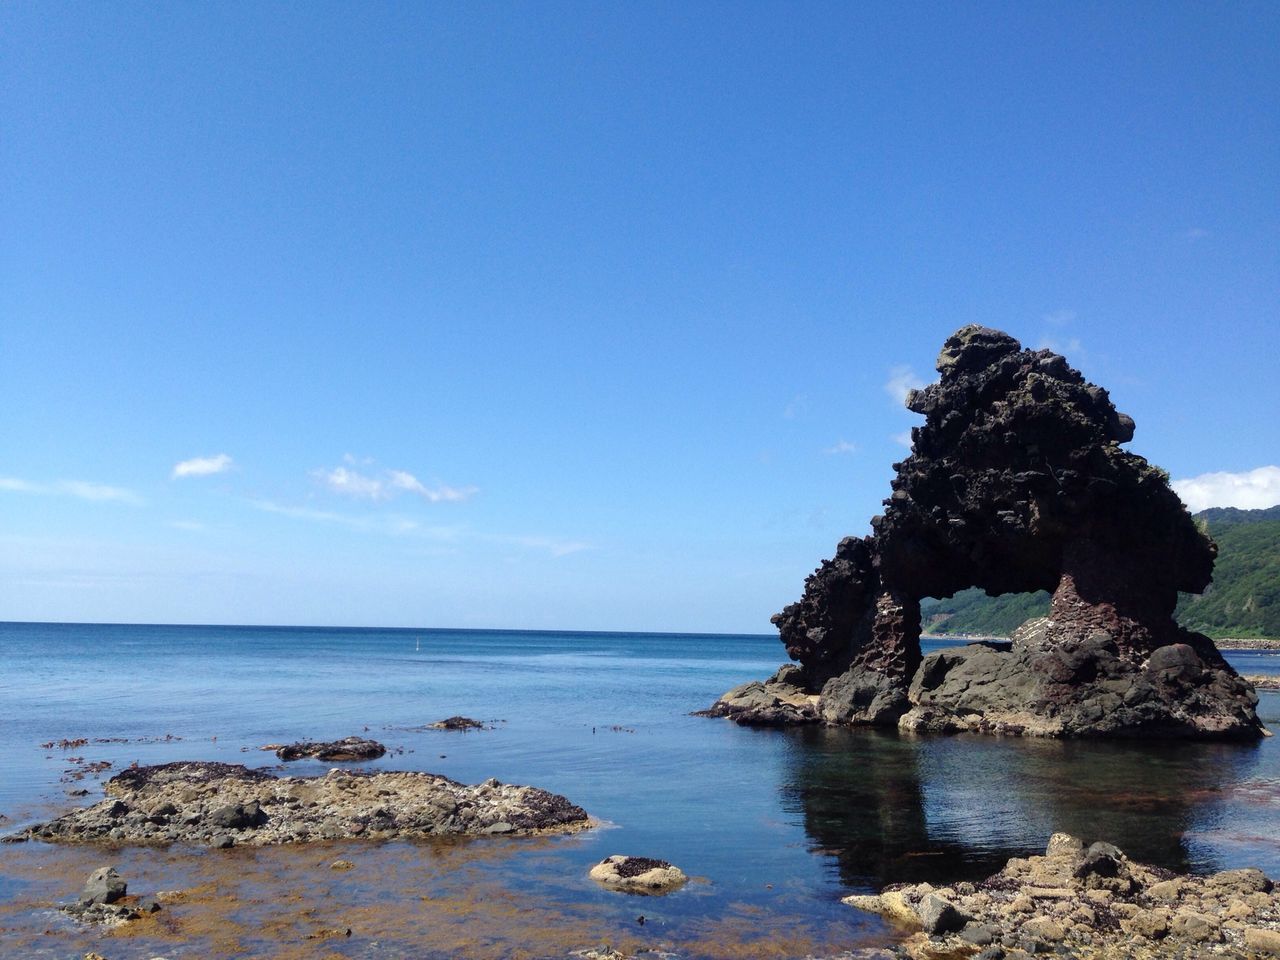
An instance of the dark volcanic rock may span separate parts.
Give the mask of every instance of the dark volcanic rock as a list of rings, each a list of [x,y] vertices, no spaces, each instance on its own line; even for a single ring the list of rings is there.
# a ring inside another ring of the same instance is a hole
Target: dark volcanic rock
[[[463,716],[456,715],[432,723],[428,725],[430,729],[453,730],[457,731],[478,730],[488,729],[483,722]]]
[[[825,722],[939,731],[965,730],[1058,736],[1153,735],[1245,739],[1262,735],[1253,688],[1226,663],[1208,638],[1182,630],[1171,618],[1179,591],[1198,592],[1209,583],[1217,547],[1198,529],[1161,470],[1120,447],[1134,435],[1134,420],[1116,410],[1108,395],[1049,350],[1030,351],[1002,332],[970,325],[948,338],[938,359],[939,382],[910,394],[906,405],[926,418],[913,432],[913,454],[896,466],[891,495],[868,538],[846,538],[806,581],[804,595],[773,618],[789,654],[801,666],[785,685],[773,680],[733,691],[707,712],[747,722],[811,722],[814,711]],[[920,662],[920,601],[977,585],[992,594],[1052,590],[1051,617],[1024,626],[1009,651],[983,647],[948,650]],[[809,709],[800,707],[805,696],[818,696]]]
[[[334,762],[366,761],[379,758],[387,752],[385,746],[373,740],[352,736],[340,740],[328,742],[318,742],[304,741],[280,747],[276,752],[278,757],[286,761],[308,758]]]

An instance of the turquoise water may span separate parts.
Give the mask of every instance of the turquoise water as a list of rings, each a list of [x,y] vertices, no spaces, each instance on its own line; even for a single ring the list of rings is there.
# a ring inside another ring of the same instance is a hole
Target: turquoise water
[[[98,780],[67,781],[71,755],[123,765],[204,758],[266,767],[277,762],[260,745],[302,738],[334,738],[366,732],[392,750],[370,767],[430,770],[470,783],[492,776],[563,793],[611,826],[580,838],[567,838],[529,869],[579,874],[604,854],[628,853],[669,859],[708,883],[662,901],[661,913],[673,928],[733,905],[772,905],[785,890],[787,911],[820,923],[857,924],[838,897],[901,880],[974,878],[990,873],[1008,857],[1038,851],[1055,829],[1113,841],[1134,856],[1176,869],[1210,870],[1251,864],[1280,876],[1280,751],[1274,738],[1255,745],[1061,743],[970,737],[906,738],[864,731],[756,730],[689,716],[734,684],[771,674],[783,657],[776,637],[480,631],[0,624],[0,758],[0,810],[14,826],[68,802],[67,789],[82,787],[99,796]],[[410,729],[455,713],[496,722],[492,730],[464,734]],[[1280,655],[1253,652],[1228,655],[1247,672],[1280,672]],[[45,741],[80,738],[127,741],[89,744],[69,752],[40,748]],[[1267,693],[1261,711],[1270,727],[1280,721],[1280,698]],[[290,763],[290,773],[320,773],[327,764]],[[568,897],[596,895],[574,886]]]

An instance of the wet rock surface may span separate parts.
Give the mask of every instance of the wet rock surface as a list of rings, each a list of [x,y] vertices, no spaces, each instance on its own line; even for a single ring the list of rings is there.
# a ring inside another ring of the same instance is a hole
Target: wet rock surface
[[[108,926],[115,926],[159,911],[161,907],[156,897],[128,897],[127,884],[114,867],[106,866],[94,870],[89,876],[79,898],[59,905],[59,910],[80,922]]]
[[[911,934],[899,948],[901,954],[910,958],[957,957],[1016,960],[1040,954],[1085,958],[1192,958],[1206,956],[1237,958],[1280,955],[1280,927],[1280,896],[1266,876],[1254,869],[1229,870],[1205,877],[1179,875],[1130,861],[1119,849],[1102,841],[1086,847],[1076,838],[1056,833],[1044,856],[1010,859],[1002,871],[980,883],[938,887],[927,884],[890,886],[878,895],[845,897],[847,905],[879,914]]]
[[[709,709],[695,712],[695,716],[726,717],[741,725],[752,726],[787,726],[820,722],[822,718],[818,712],[819,696],[805,689],[802,671],[793,665],[785,665],[766,681],[752,681],[734,688],[726,693]]]
[[[933,732],[967,731],[1048,736],[1159,736],[1216,739],[1254,739],[1266,733],[1256,716],[1257,693],[1225,661],[1209,638],[1183,630],[1171,618],[1180,591],[1201,592],[1211,577],[1217,547],[1196,525],[1160,469],[1120,446],[1133,438],[1134,420],[1116,410],[1106,390],[1088,382],[1057,353],[1026,350],[1013,338],[996,330],[969,325],[948,338],[938,359],[939,382],[910,394],[906,405],[926,420],[912,431],[912,455],[897,465],[883,515],[871,519],[872,535],[846,538],[806,581],[803,596],[772,619],[797,670],[729,693],[705,713],[761,725],[795,723],[861,724]],[[946,651],[921,660],[920,599],[949,596],[972,585],[994,594],[1045,590],[1053,592],[1050,616],[1023,626],[1009,650],[978,646]]]
[[[304,741],[278,747],[275,751],[277,756],[284,761],[291,761],[308,758],[331,762],[360,762],[379,758],[386,754],[385,745],[370,739],[352,736],[340,740],[324,742]]]
[[[491,728],[483,722],[463,716],[456,715],[426,725],[430,729],[459,731],[480,730],[486,730]]]
[[[589,872],[589,877],[606,888],[628,893],[657,894],[671,891],[685,884],[688,878],[681,870],[666,861],[653,858],[613,855],[593,866]]]
[[[219,848],[355,838],[386,839],[450,835],[526,835],[579,830],[591,825],[587,813],[562,796],[534,787],[503,784],[493,779],[471,787],[434,774],[410,772],[353,772],[334,770],[319,778],[278,777],[267,772],[223,763],[179,762],[126,770],[106,783],[107,798],[92,806],[25,830],[21,838],[61,843],[188,843]]]

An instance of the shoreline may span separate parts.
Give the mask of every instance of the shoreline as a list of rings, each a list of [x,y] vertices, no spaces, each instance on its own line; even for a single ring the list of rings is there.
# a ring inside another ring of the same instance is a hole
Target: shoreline
[[[1179,874],[1130,860],[1120,849],[1103,841],[1087,846],[1077,838],[1058,832],[1050,838],[1044,855],[1009,859],[1000,872],[978,883],[890,885],[877,895],[844,897],[845,905],[884,917],[908,935],[894,952],[911,960],[976,957],[980,960],[1015,960],[1048,953],[1087,960],[1122,957],[1177,960],[1208,955],[1254,960],[1280,954],[1280,893],[1261,871],[1251,868],[1220,871],[1206,876]]]

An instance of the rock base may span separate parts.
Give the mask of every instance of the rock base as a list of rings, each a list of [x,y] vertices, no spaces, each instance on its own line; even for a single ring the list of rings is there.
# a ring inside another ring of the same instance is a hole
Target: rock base
[[[1011,643],[983,642],[943,649],[926,656],[906,686],[860,664],[827,681],[818,692],[807,687],[802,669],[784,666],[770,680],[736,687],[700,715],[727,717],[742,725],[781,726],[821,722],[834,725],[893,727],[908,733],[978,733],[1024,736],[1099,738],[1146,737],[1247,741],[1270,735],[1256,716],[1257,695],[1249,681],[1237,674],[1205,636],[1183,632],[1176,639],[1145,654],[1117,642],[1113,634],[1101,629],[1078,630],[1041,617],[1020,627]]]
[[[940,650],[926,657],[908,689],[909,710],[898,720],[899,729],[912,732],[973,732],[1060,737],[1111,737],[1150,736],[1192,739],[1256,740],[1262,728],[1254,711],[1258,700],[1250,684],[1235,672],[1205,638],[1186,633],[1180,642],[1158,647],[1145,657],[1126,650],[1102,629],[1064,638],[1049,619],[1032,620],[1017,631],[1010,649],[982,643]]]

